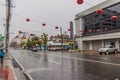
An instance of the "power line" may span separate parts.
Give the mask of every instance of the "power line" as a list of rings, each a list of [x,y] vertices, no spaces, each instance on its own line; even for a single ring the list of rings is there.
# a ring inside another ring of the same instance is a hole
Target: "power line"
[[[32,20],[32,22],[38,23],[37,24],[41,24],[44,23],[49,26],[56,27],[57,25],[53,25],[54,24],[46,23],[45,21],[41,21],[41,22],[35,19],[32,18],[30,18]],[[14,15],[26,19],[27,17],[14,13]],[[29,17],[28,17],[29,18]],[[61,27],[61,26],[60,27]]]

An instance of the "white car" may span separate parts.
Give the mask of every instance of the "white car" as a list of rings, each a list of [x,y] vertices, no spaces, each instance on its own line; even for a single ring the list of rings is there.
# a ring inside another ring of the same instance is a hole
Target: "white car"
[[[113,47],[115,46],[109,45],[103,48],[101,48],[98,50],[101,56],[102,53],[104,53],[108,55],[110,53],[114,53],[114,54],[118,53],[118,48]]]

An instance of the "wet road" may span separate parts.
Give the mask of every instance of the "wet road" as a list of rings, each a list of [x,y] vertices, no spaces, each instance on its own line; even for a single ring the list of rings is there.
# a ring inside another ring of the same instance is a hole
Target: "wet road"
[[[10,50],[10,51],[12,54],[21,65],[23,67],[23,71],[29,74],[33,80],[120,80],[120,57],[108,56],[104,55],[100,56],[101,55],[96,56],[88,55],[83,55],[76,53],[70,53],[52,52],[47,52],[46,55],[43,51],[33,52],[26,50]]]

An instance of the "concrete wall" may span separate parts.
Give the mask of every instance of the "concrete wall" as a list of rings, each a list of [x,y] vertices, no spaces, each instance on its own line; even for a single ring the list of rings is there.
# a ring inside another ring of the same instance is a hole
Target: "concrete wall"
[[[89,50],[89,43],[90,42],[87,41],[83,42],[83,50]]]
[[[90,36],[83,37],[83,41],[96,40],[109,39],[111,39],[120,38],[120,32],[116,32],[114,33],[102,34],[98,35]]]
[[[91,50],[97,50],[102,47],[102,40],[98,40],[96,41],[92,41],[92,45],[93,49]]]

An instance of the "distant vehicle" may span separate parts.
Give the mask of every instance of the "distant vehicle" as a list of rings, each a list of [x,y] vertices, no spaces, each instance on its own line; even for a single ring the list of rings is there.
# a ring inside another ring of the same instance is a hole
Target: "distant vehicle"
[[[33,47],[32,50],[33,52],[37,52],[38,51],[37,47]]]
[[[103,48],[101,48],[98,50],[100,55],[103,54],[103,53],[109,55],[107,54],[114,53],[114,54],[118,53],[118,48],[113,47],[115,46],[109,45]]]
[[[55,51],[62,50],[62,47],[57,45],[50,45],[52,46],[48,46],[48,50],[51,51]]]
[[[72,46],[68,44],[63,43],[62,45],[60,42],[49,42],[47,46],[47,50],[52,51],[57,51],[64,50],[68,50],[72,48]]]
[[[49,45],[48,48],[49,51],[55,51],[64,50],[68,50],[72,48],[72,46],[68,45]]]

